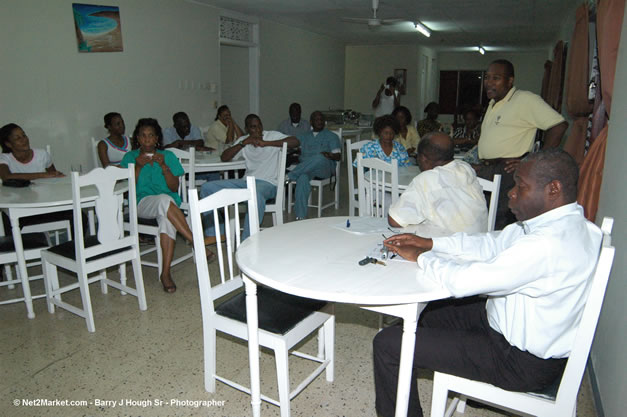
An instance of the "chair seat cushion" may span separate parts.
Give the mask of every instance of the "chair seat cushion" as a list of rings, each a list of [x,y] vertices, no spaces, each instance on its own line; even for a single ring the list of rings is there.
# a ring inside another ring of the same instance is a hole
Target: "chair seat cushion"
[[[76,260],[75,248],[74,241],[73,240],[48,248],[49,251],[58,255],[71,259]],[[118,253],[125,251],[131,248],[130,246],[126,247],[117,249],[94,256],[87,259],[87,261],[91,261],[109,256]],[[84,238],[84,247],[87,248],[100,244],[96,235],[91,235]]]
[[[144,218],[138,217],[138,224],[142,225],[159,227],[156,219],[154,218]],[[127,212],[124,216],[124,220],[125,222],[129,222],[129,216]]]
[[[24,250],[30,250],[34,249],[45,248],[49,246],[49,244],[45,233],[41,232],[36,233],[27,233],[21,235]],[[2,236],[0,239],[0,252],[15,252],[15,248],[14,241],[12,236]]]
[[[552,383],[543,389],[544,390],[531,392],[529,394],[554,401],[555,401],[558,392],[562,377],[561,375],[555,379]]]
[[[287,294],[262,286],[257,286],[258,308],[258,314],[259,328],[273,333],[283,335],[293,328],[301,321],[313,313],[324,307],[327,303],[323,301],[308,299]],[[247,319],[246,315],[245,292],[242,292],[218,306],[216,312],[223,316],[245,323]]]

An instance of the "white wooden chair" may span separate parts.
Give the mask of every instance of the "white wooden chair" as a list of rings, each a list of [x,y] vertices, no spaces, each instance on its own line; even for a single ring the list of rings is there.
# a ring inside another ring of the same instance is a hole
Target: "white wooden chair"
[[[101,167],[102,165],[99,158],[98,151],[98,144],[101,140],[94,138],[96,137],[91,137],[90,143],[91,149],[92,160],[94,168]]]
[[[188,189],[195,189],[196,184],[195,177],[195,147],[191,147],[186,150],[175,148],[168,148],[168,150],[174,154],[179,160],[184,169],[185,173],[184,175],[180,177],[179,186],[179,194],[181,197],[182,202],[181,207],[182,210],[188,210]]]
[[[147,308],[140,262],[136,205],[134,165],[130,164],[128,170],[116,167],[98,168],[83,176],[76,172],[72,172],[72,186],[74,221],[76,227],[74,240],[41,251],[48,309],[50,313],[54,313],[55,305],[65,309],[84,318],[89,332],[94,332],[95,328],[89,288],[89,284],[100,281],[102,293],[107,293],[107,286],[115,287],[124,293],[137,297],[140,310]],[[98,221],[98,235],[83,237],[81,209],[81,188],[96,186],[99,195],[95,201],[95,210]],[[123,195],[114,191],[116,184],[123,181],[128,181],[129,197],[129,212],[130,226],[129,233],[125,233],[123,225]],[[80,290],[82,305],[81,309],[64,301],[60,295],[76,288]],[[59,267],[77,274],[77,282],[68,285],[60,286],[57,271]],[[115,265],[120,265],[120,283],[107,278],[105,269]],[[129,260],[132,264],[135,284],[135,289],[126,285],[126,264]],[[94,272],[100,272],[95,276],[87,277]]]
[[[353,151],[359,151],[361,147],[371,140],[364,140],[352,143],[350,139],[346,139],[346,153],[348,184],[349,208],[349,216],[357,216],[359,207],[358,190],[355,184],[355,180],[353,162]]]
[[[479,183],[482,187],[484,192],[490,192],[490,199],[488,213],[488,227],[487,231],[490,232],[494,231],[497,211],[498,206],[501,178],[501,174],[495,174],[492,181],[487,180],[479,177],[477,178]]]
[[[4,280],[0,281],[0,291],[4,288],[15,293],[13,297],[9,296],[3,296],[0,305],[22,302],[29,303],[34,299],[43,298],[46,294],[42,294],[33,296],[30,290],[30,281],[43,278],[43,274],[29,276],[27,282],[26,277],[21,277],[18,268],[15,268],[16,274],[14,279],[12,272],[12,267],[17,265],[17,256],[15,251],[15,247],[11,231],[6,235],[0,230],[0,261],[0,265],[4,265]],[[24,249],[24,256],[27,263],[27,267],[40,265],[41,250],[50,247],[50,240],[48,235],[42,231],[37,233],[21,233],[22,245]],[[21,294],[17,293],[15,286],[21,284],[22,288]],[[2,221],[0,223],[0,229],[3,229]],[[34,314],[33,316],[28,318],[34,318]]]
[[[399,197],[398,180],[398,161],[392,158],[392,163],[387,163],[377,158],[363,158],[362,154],[358,152],[357,158],[358,193],[359,199],[359,215],[377,217],[387,218],[387,211],[392,203],[397,201]]]
[[[262,394],[262,399],[280,407],[282,417],[290,416],[290,401],[326,368],[326,381],[333,382],[334,346],[334,324],[333,305],[293,296],[258,286],[259,331],[258,338],[261,346],[274,350],[278,380],[279,402]],[[246,303],[242,276],[237,273],[233,254],[240,244],[240,234],[231,232],[226,234],[225,244],[216,246],[220,277],[210,277],[205,256],[199,250],[195,256],[201,301],[203,324],[205,388],[207,392],[216,392],[216,379],[250,395],[250,389],[216,374],[216,332],[219,331],[248,341],[248,330],[246,318]],[[247,189],[224,189],[199,201],[196,190],[189,190],[190,214],[195,245],[203,246],[204,238],[201,218],[202,214],[213,210],[214,221],[218,224],[221,214],[225,223],[225,230],[240,231],[239,205],[247,205],[251,236],[259,232],[259,227],[256,203],[256,190],[254,177],[247,177]],[[300,384],[290,393],[288,351],[318,329],[320,339],[318,357],[298,352],[290,352],[294,355],[317,362],[319,366]],[[220,229],[216,228],[217,238],[220,242]]]
[[[466,398],[471,398],[501,408],[530,415],[547,417],[560,416],[576,416],[576,408],[577,396],[593,339],[616,249],[611,244],[612,218],[605,217],[601,227],[604,234],[602,246],[596,268],[593,274],[587,299],[569,358],[560,381],[556,381],[556,386],[544,393],[528,393],[507,391],[489,384],[438,372],[434,374],[431,417],[451,416],[455,410],[460,413],[464,413]],[[446,404],[449,391],[461,394],[461,399],[455,398],[445,412]]]
[[[265,213],[272,213],[273,223],[274,226],[283,224],[283,213],[285,193],[286,162],[287,158],[287,143],[284,142],[281,150],[278,156],[279,160],[277,179],[277,190],[275,199],[267,203],[266,206]],[[262,223],[263,219],[257,219]]]
[[[331,177],[323,179],[314,179],[310,180],[310,185],[313,187],[317,187],[318,192],[316,204],[312,204],[312,198],[310,193],[308,207],[313,207],[317,208],[317,214],[320,218],[323,210],[332,206],[337,210],[339,207],[339,197],[341,161],[336,161],[336,165],[335,174]],[[323,190],[324,186],[334,187],[334,200],[323,205]],[[288,181],[288,213],[291,213],[292,206],[294,205],[293,198],[293,192],[296,182],[294,181]]]

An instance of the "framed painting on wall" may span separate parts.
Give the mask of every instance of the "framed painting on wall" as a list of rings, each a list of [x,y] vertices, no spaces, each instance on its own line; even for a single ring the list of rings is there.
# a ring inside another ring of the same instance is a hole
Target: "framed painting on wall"
[[[123,51],[120,15],[119,11],[119,7],[83,4],[73,3],[72,6],[74,19],[74,23],[79,52],[118,52]]]
[[[405,69],[394,69],[394,78],[396,78],[397,82],[398,89],[401,95],[405,95],[406,93],[406,84],[407,70]]]

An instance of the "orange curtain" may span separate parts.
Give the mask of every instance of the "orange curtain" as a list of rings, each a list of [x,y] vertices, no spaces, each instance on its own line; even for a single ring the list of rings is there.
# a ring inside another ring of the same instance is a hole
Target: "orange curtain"
[[[611,118],[611,101],[614,82],[615,69],[622,26],[625,4],[625,0],[599,0],[597,7],[597,35],[599,62],[601,77],[601,89],[602,99],[607,112],[608,118]],[[584,208],[586,217],[591,221],[595,220],[597,211],[601,184],[608,133],[608,125],[606,125],[592,144],[581,167],[578,194],[578,201]]]
[[[564,42],[560,40],[557,43],[554,48],[554,59],[550,71],[549,82],[547,88],[547,95],[546,99],[547,103],[557,111],[561,113],[563,87],[564,63],[565,47]]]
[[[592,104],[588,99],[589,67],[589,48],[588,35],[589,17],[587,4],[583,4],[576,10],[576,21],[569,49],[568,66],[566,107],[574,122],[563,149],[572,155],[580,165],[584,158],[587,123],[589,115],[592,111]]]

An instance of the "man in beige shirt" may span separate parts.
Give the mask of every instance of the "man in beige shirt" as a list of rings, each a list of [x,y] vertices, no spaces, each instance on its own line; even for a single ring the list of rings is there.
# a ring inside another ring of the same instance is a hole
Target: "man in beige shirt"
[[[514,85],[514,67],[508,60],[496,60],[489,65],[484,81],[484,88],[490,101],[481,128],[478,150],[481,163],[475,166],[478,176],[492,181],[494,174],[502,175],[495,229],[499,230],[508,224],[513,223],[515,218],[507,206],[507,191],[513,187],[513,173],[521,158],[532,150],[537,130],[544,130],[544,148],[550,148],[559,146],[563,135],[569,125],[561,115],[554,110],[539,96],[530,92],[517,89]]]

